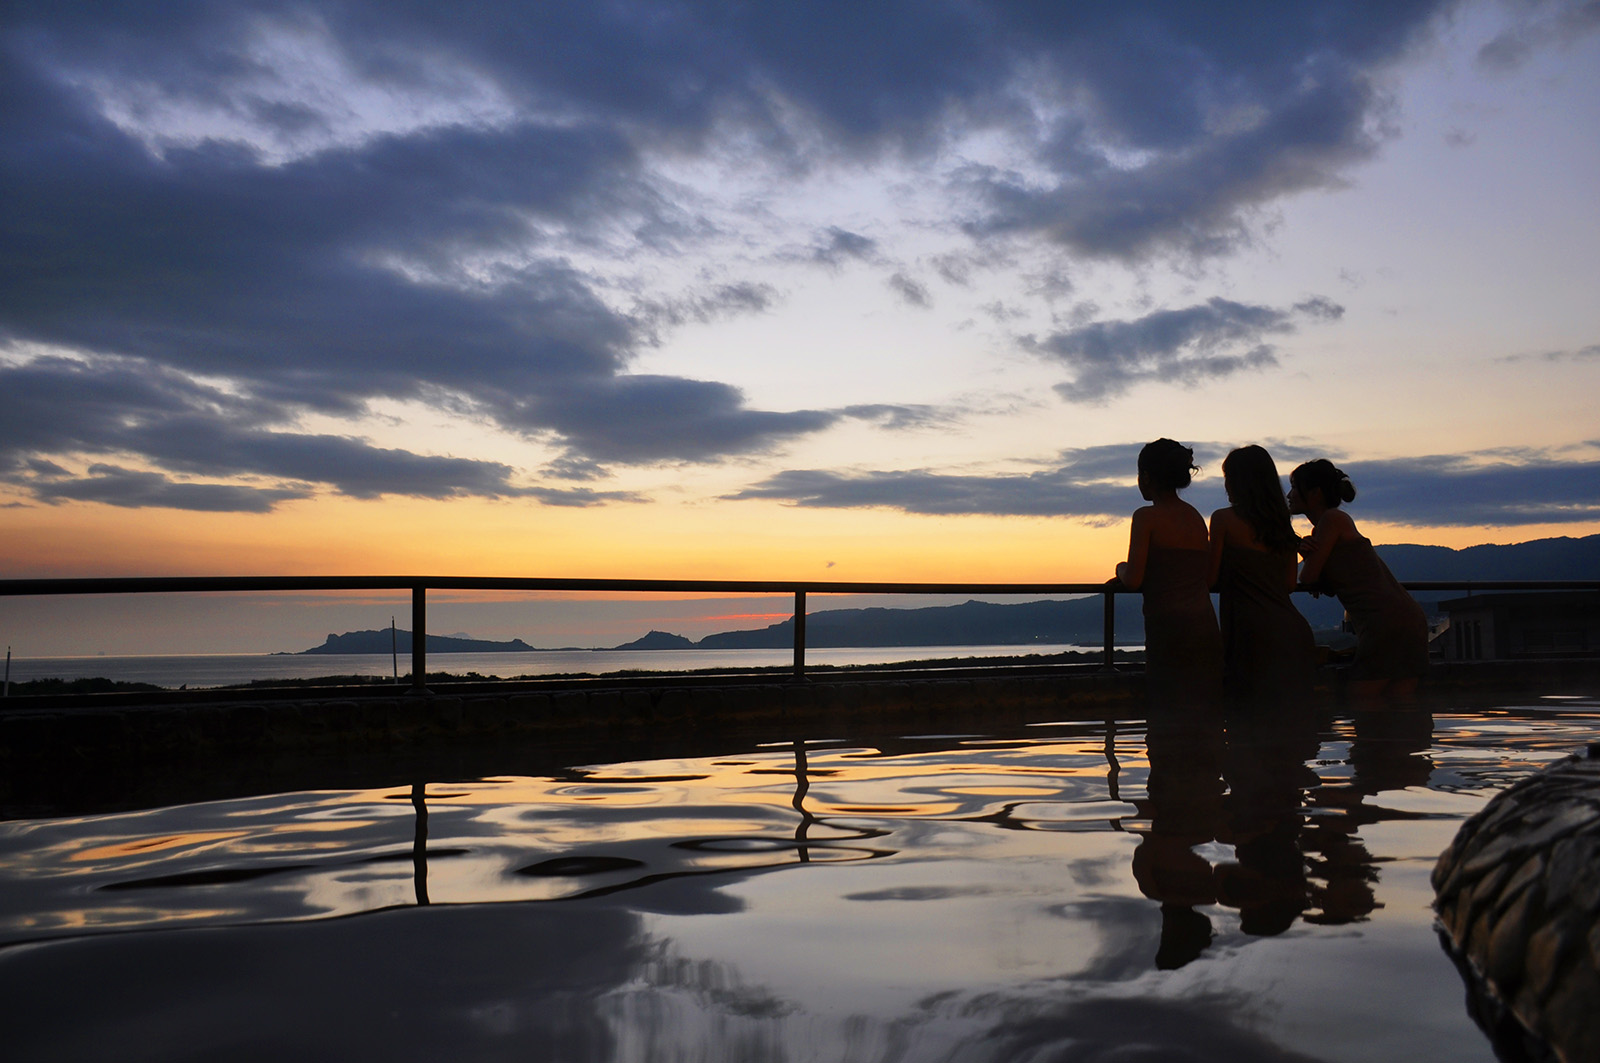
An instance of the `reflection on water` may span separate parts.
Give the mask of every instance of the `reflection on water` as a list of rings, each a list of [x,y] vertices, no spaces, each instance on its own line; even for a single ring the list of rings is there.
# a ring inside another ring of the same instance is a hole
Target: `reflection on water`
[[[417,778],[407,787],[305,791],[111,814],[0,822],[0,1018],[21,1058],[384,1057],[399,1059],[1097,1059],[1115,1052],[1192,1059],[1492,1059],[1464,1010],[1459,978],[1433,937],[1428,872],[1460,822],[1509,781],[1583,745],[1600,721],[1600,703],[1568,700],[1474,711],[1392,712],[1333,718],[1176,712],[1144,719],[1040,724],[1018,733],[918,735],[863,741],[804,737],[713,756],[584,765],[533,776]]]

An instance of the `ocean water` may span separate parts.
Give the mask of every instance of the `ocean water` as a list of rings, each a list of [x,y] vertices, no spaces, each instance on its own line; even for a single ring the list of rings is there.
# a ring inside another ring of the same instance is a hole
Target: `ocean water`
[[[661,1060],[992,1062],[1063,1060],[1308,1061],[1493,1063],[1492,1048],[1466,1012],[1462,980],[1435,935],[1429,872],[1463,820],[1514,780],[1582,747],[1600,725],[1600,699],[1526,699],[1318,718],[1058,720],[996,732],[979,712],[937,734],[798,732],[780,743],[723,738],[715,745],[608,757],[604,745],[572,753],[535,742],[494,751],[497,765],[480,776],[409,759],[386,785],[329,762],[303,790],[248,792],[224,767],[215,788],[160,807],[86,809],[80,782],[62,775],[56,816],[50,794],[25,794],[0,826],[0,1010],[9,1058],[93,1060],[298,1059],[656,1061]]]
[[[248,655],[16,658],[9,664],[12,682],[49,678],[72,679],[97,677],[169,687],[201,688],[242,684],[260,680],[295,679],[345,675],[393,675],[396,661],[388,654],[325,655],[261,654]],[[429,653],[427,670],[505,678],[576,673],[603,674],[626,670],[677,671],[708,668],[742,669],[792,665],[792,649],[626,651],[608,650],[542,650],[523,653]],[[808,649],[806,665],[861,665],[913,660],[1055,654],[1068,651],[1095,651],[1096,647],[1054,644],[1031,646],[972,646],[829,648]],[[398,674],[410,672],[409,654],[398,658]]]

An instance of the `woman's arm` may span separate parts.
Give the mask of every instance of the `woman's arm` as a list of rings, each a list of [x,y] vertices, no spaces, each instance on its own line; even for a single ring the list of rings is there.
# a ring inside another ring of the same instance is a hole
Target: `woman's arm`
[[[1305,559],[1299,574],[1299,582],[1308,585],[1316,583],[1334,546],[1353,530],[1353,523],[1347,515],[1338,510],[1329,510],[1314,529],[1308,540],[1310,550],[1302,549]]]
[[[1212,514],[1209,527],[1209,561],[1207,583],[1208,588],[1215,589],[1219,580],[1222,553],[1226,538],[1226,530],[1231,509],[1220,509]]]
[[[1149,507],[1138,509],[1133,515],[1128,560],[1120,563],[1116,567],[1116,577],[1131,590],[1140,590],[1146,571],[1150,541]]]

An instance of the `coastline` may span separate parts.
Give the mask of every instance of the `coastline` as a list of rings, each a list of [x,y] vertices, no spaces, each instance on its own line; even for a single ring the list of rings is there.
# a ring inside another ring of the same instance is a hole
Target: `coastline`
[[[13,686],[30,680],[103,678],[114,681],[149,683],[166,689],[231,687],[267,680],[298,681],[333,676],[405,677],[409,671],[409,656],[401,653],[398,665],[389,654],[330,654],[269,653],[239,654],[13,658],[10,678]],[[521,677],[598,676],[650,673],[687,675],[708,670],[781,670],[792,665],[792,651],[786,649],[584,650],[429,654],[429,671],[510,680]],[[1008,660],[1047,663],[1062,653],[1099,654],[1099,648],[1076,644],[1034,646],[997,645],[819,648],[807,650],[807,670],[904,663]],[[1119,653],[1142,651],[1137,645],[1119,647]]]

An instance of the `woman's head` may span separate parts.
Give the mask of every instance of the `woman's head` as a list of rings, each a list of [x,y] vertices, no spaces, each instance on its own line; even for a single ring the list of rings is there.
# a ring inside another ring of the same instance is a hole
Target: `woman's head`
[[[1143,446],[1138,458],[1138,472],[1141,482],[1157,490],[1179,490],[1190,485],[1193,472],[1198,471],[1198,467],[1193,464],[1193,450],[1171,439],[1161,438]]]
[[[1299,495],[1302,505],[1309,500],[1313,491],[1319,492],[1322,505],[1327,508],[1337,508],[1344,502],[1352,501],[1356,496],[1356,491],[1349,477],[1326,459],[1316,459],[1298,466],[1290,475],[1291,489]]]
[[[1222,468],[1227,495],[1235,510],[1253,528],[1260,543],[1269,550],[1291,549],[1296,539],[1275,463],[1268,452],[1257,444],[1232,450],[1224,460]]]

